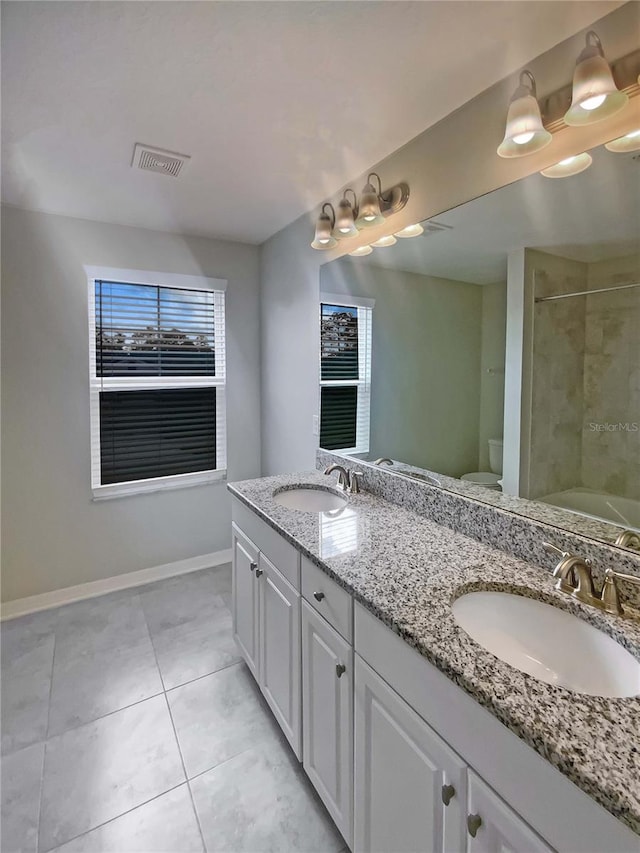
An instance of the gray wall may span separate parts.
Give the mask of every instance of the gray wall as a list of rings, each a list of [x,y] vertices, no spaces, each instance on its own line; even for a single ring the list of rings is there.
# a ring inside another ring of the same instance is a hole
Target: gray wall
[[[478,427],[480,412],[480,385],[479,381],[483,288],[477,285],[343,260],[323,266],[320,277],[321,291],[375,299],[372,334],[371,457],[385,456],[452,476],[476,470],[478,463]]]
[[[263,473],[313,468],[317,441],[313,433],[313,418],[317,405],[317,356],[318,348],[317,299],[320,265],[384,234],[390,227],[381,226],[331,252],[316,252],[309,247],[316,210],[272,237],[261,249],[262,421]],[[542,152],[508,162],[497,157],[496,148],[502,138],[508,101],[518,83],[516,74],[486,91],[372,168],[380,172],[384,187],[404,180],[410,184],[411,194],[406,208],[393,219],[398,228],[431,216],[546,167],[568,156],[629,132],[635,125],[635,113],[631,107],[608,121],[588,127],[563,129]],[[535,75],[541,97],[570,82],[576,57],[584,46],[584,31],[526,65]],[[595,26],[612,60],[637,49],[638,5],[629,2],[598,22]],[[357,192],[364,185],[366,176],[354,176],[352,183]]]
[[[478,471],[490,471],[488,439],[502,438],[504,426],[504,403],[507,287],[505,282],[486,285],[482,286],[482,335],[480,373],[479,461]]]
[[[247,245],[177,235],[3,208],[2,235],[2,437],[3,600],[9,600],[217,551],[230,546],[230,504],[224,483],[92,503],[90,478],[89,375],[87,284],[83,264],[209,276],[227,279],[228,469],[231,480],[260,474],[260,429],[258,249]]]

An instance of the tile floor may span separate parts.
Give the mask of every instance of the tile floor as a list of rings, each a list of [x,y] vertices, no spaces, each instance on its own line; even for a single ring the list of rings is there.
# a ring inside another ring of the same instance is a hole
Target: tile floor
[[[157,853],[295,851],[336,853],[345,845],[287,745],[254,682],[238,655],[232,638],[230,609],[231,577],[229,565],[66,606],[2,624],[1,853]]]

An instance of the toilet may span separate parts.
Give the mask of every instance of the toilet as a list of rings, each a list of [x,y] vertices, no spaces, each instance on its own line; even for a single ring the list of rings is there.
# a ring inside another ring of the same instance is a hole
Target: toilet
[[[503,456],[503,439],[488,439],[489,451],[490,472],[472,472],[462,475],[461,480],[479,485],[492,490],[501,491],[502,464]]]

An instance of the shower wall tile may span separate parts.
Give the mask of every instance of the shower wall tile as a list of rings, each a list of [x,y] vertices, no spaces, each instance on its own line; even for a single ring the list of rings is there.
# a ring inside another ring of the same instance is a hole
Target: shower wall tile
[[[534,498],[568,489],[580,484],[584,394],[585,299],[568,299],[534,305],[533,362],[529,486],[529,497]],[[548,296],[583,290],[587,288],[587,268],[585,264],[529,250],[527,256],[530,267],[536,271],[536,296]]]
[[[638,500],[640,493],[640,288],[589,295],[586,299],[584,379],[584,428],[582,436],[582,484],[586,487]],[[589,288],[615,287],[617,283],[640,281],[640,255],[589,265]]]

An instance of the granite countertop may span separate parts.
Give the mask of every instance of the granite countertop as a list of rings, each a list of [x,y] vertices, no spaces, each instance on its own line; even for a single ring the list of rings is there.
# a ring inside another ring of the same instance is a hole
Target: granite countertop
[[[532,500],[507,494],[500,490],[492,490],[480,485],[444,475],[401,462],[394,462],[393,467],[385,468],[384,471],[412,476],[426,473],[440,481],[443,488],[452,493],[493,506],[497,508],[523,516],[534,521],[552,525],[582,536],[596,539],[613,544],[620,533],[626,529],[623,524],[584,515],[556,505],[547,503],[542,499]]]
[[[613,637],[640,660],[640,620],[615,617],[575,601],[554,589],[549,572],[439,525],[415,513],[368,494],[348,495],[348,507],[336,513],[308,513],[282,507],[273,500],[274,490],[311,484],[327,489],[334,479],[314,471],[231,483],[229,490],[426,658],[543,757],[622,822],[640,835],[640,698],[608,698],[578,694],[561,687],[549,685],[506,664],[477,644],[454,620],[450,604],[463,593],[478,590],[502,590],[537,598],[576,614]]]

